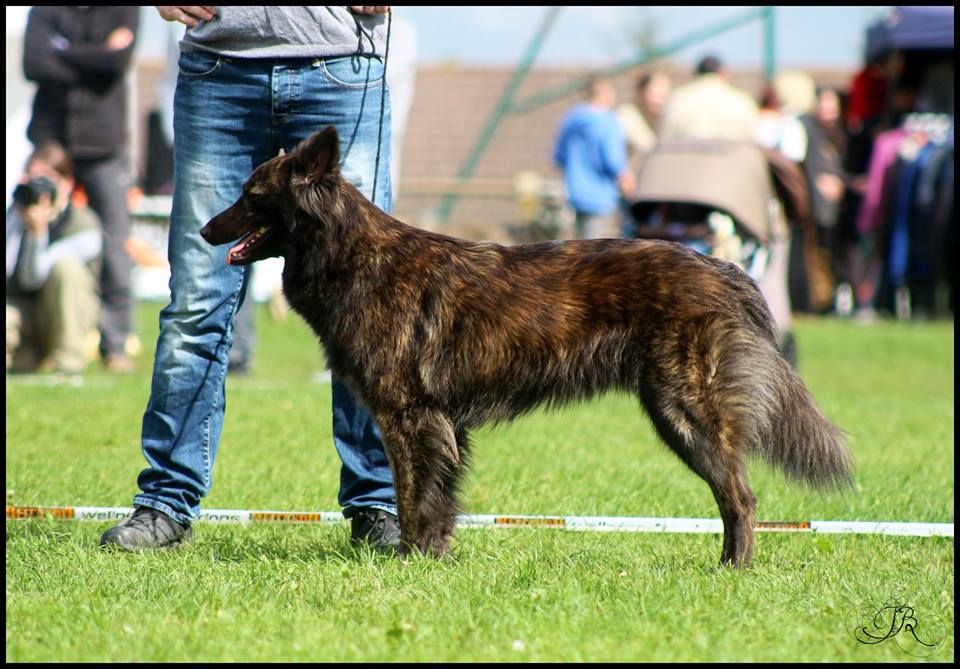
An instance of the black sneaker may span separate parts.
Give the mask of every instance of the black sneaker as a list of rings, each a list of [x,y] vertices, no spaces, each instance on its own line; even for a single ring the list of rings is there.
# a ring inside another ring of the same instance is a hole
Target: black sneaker
[[[394,552],[400,547],[400,526],[396,516],[382,510],[370,508],[357,511],[355,515],[351,517],[351,541],[356,544],[366,543],[374,550],[385,553]]]
[[[182,525],[166,514],[148,507],[137,506],[132,515],[106,531],[102,536],[100,542],[100,547],[113,546],[129,551],[174,547],[192,538],[192,528],[187,525]]]

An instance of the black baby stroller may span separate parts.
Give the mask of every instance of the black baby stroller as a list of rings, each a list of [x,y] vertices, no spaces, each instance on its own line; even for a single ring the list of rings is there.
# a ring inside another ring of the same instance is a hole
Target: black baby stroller
[[[635,198],[631,201],[625,229],[628,235],[638,238],[663,239],[680,242],[703,253],[735,262],[757,282],[769,305],[779,331],[781,349],[791,364],[796,365],[796,350],[790,329],[791,317],[787,279],[790,238],[783,207],[775,189],[768,160],[762,149],[750,143],[693,139],[662,142],[647,156],[638,174]]]

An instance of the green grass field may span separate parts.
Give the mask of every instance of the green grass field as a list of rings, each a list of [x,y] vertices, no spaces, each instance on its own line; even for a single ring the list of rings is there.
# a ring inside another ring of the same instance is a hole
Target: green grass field
[[[846,621],[862,604],[909,603],[922,630],[941,630],[944,643],[926,660],[954,659],[954,540],[845,535],[758,534],[753,568],[741,572],[718,567],[721,535],[568,532],[546,529],[461,529],[450,560],[396,559],[350,548],[347,525],[197,525],[195,542],[183,549],[150,555],[99,552],[96,541],[110,523],[39,520],[6,522],[6,660],[19,662],[181,661],[912,661],[893,639],[870,646],[849,636]],[[782,476],[757,461],[750,470],[760,520],[862,520],[954,522],[954,323],[859,325],[831,320],[803,320],[797,324],[801,374],[828,415],[850,434],[857,461],[857,488],[842,494],[822,494],[786,484]],[[719,517],[709,489],[658,442],[633,397],[611,394],[599,400],[476,432],[473,470],[464,488],[468,513]],[[250,378],[229,378],[227,419],[206,508],[335,510],[339,469],[331,438],[330,386],[311,380],[324,362],[313,337],[296,317],[277,323],[260,311],[255,372]],[[146,348],[135,375],[121,379],[92,370],[82,386],[50,385],[35,377],[6,377],[6,468],[7,504],[129,506],[144,462],[139,448],[140,420],[147,400],[158,305],[140,306],[139,333]]]

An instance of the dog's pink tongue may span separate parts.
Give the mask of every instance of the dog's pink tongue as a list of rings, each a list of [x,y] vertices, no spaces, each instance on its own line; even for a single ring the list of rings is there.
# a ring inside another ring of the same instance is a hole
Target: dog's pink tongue
[[[242,257],[244,252],[251,246],[258,242],[267,233],[267,228],[263,227],[247,235],[243,238],[233,247],[228,251],[227,264],[242,264]]]

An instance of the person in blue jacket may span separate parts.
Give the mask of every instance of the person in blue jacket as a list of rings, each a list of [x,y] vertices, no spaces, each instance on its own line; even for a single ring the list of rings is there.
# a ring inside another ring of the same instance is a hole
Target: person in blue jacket
[[[617,99],[616,90],[611,80],[601,77],[592,77],[588,84],[588,100],[572,108],[561,122],[553,154],[554,162],[562,172],[568,201],[575,213],[575,226],[578,239],[620,237],[618,209],[620,197],[630,197],[635,186],[635,178],[628,165],[625,135],[613,108]]]

